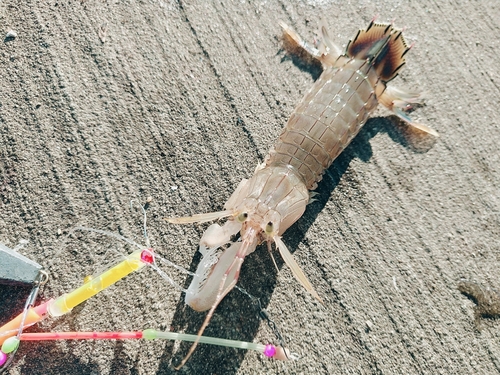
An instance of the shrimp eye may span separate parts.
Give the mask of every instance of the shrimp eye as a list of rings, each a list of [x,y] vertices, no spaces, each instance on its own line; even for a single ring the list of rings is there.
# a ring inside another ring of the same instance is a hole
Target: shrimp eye
[[[268,224],[266,226],[265,230],[266,234],[270,235],[272,233],[274,228],[273,229],[273,224],[272,222],[268,222]]]
[[[245,222],[248,217],[248,213],[245,212],[240,214],[237,217],[237,221],[242,223]]]

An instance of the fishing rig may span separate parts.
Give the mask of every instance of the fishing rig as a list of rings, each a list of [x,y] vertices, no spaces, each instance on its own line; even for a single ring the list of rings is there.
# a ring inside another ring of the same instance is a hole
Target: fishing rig
[[[150,247],[144,221],[144,232],[148,246],[144,247],[124,237],[114,233],[85,227],[78,227],[71,231],[80,230],[91,231],[123,240],[139,248],[96,276],[87,276],[81,286],[56,298],[50,299],[40,304],[35,305],[40,289],[48,280],[48,274],[41,266],[18,253],[1,244],[0,249],[6,254],[11,266],[11,271],[16,268],[17,274],[2,278],[9,283],[29,283],[33,285],[22,312],[0,328],[0,373],[6,370],[12,361],[21,341],[72,340],[106,340],[141,339],[152,340],[156,339],[189,341],[193,342],[197,340],[197,335],[172,332],[165,332],[152,329],[129,332],[53,332],[25,333],[24,330],[47,318],[56,318],[69,313],[77,306],[132,273],[140,270],[146,266],[150,266],[163,278],[171,284],[184,291],[158,266],[158,262],[166,263],[185,273],[194,274],[160,256]],[[259,309],[259,316],[266,321],[276,335],[280,345],[262,344],[204,336],[199,339],[200,343],[250,350],[259,351],[267,357],[282,360],[298,359],[297,355],[289,352],[285,347],[284,340],[275,324],[261,305],[259,299],[252,296],[242,288],[238,287],[240,291],[249,297]],[[28,270],[28,275],[19,270]]]

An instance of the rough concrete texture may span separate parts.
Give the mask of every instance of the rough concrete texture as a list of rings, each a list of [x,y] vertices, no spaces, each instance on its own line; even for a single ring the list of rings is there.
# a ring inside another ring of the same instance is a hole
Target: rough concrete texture
[[[191,1],[5,0],[0,3],[0,30],[18,34],[0,43],[0,240],[12,248],[21,238],[31,241],[22,253],[48,268],[52,277],[41,293],[43,300],[76,288],[85,276],[107,266],[116,256],[133,249],[119,240],[87,232],[66,236],[77,225],[113,231],[143,244],[142,217],[137,204],[130,210],[130,199],[143,204],[151,196],[147,229],[153,246],[162,256],[193,271],[198,263],[197,244],[206,225],[171,226],[161,218],[220,210],[240,180],[250,176],[278,135],[292,110],[318,74],[283,52],[278,21],[286,21],[308,40],[313,42],[319,19],[326,18],[335,40],[344,44],[374,17],[406,27],[406,40],[417,43],[407,56],[407,66],[393,84],[427,92],[427,105],[414,111],[413,118],[436,129],[442,136],[435,142],[422,142],[381,109],[326,173],[316,200],[283,238],[325,303],[319,305],[296,281],[278,256],[278,274],[264,246],[245,260],[239,284],[262,301],[300,361],[284,363],[266,359],[257,353],[201,345],[179,374],[359,374],[491,374],[500,372],[500,321],[489,319],[479,333],[474,326],[473,303],[459,293],[456,286],[461,277],[498,289],[500,214],[499,110],[500,3],[489,1],[303,1],[292,4],[282,1]],[[150,327],[195,333],[206,315],[194,312],[183,303],[183,295],[149,269],[126,278],[66,316],[44,322],[31,330],[134,330]],[[190,346],[186,343],[125,341],[23,343],[10,374],[171,374]],[[259,319],[249,298],[235,290],[223,300],[206,331],[206,335],[265,343],[275,338],[272,331]],[[0,311],[2,323],[20,312],[28,291],[2,287]],[[184,275],[176,276],[183,286],[188,284]]]

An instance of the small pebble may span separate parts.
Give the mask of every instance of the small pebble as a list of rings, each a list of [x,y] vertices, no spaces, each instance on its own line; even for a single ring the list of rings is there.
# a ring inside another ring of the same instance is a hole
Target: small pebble
[[[7,39],[13,39],[17,37],[17,33],[14,30],[10,29],[7,33],[5,37]]]
[[[372,330],[373,326],[373,323],[369,320],[368,320],[365,322],[366,326],[366,327],[368,331]]]

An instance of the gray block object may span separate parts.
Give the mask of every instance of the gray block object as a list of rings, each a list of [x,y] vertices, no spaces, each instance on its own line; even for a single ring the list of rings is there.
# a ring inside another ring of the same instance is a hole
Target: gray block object
[[[17,252],[0,243],[0,284],[33,284],[42,268],[42,266]]]

